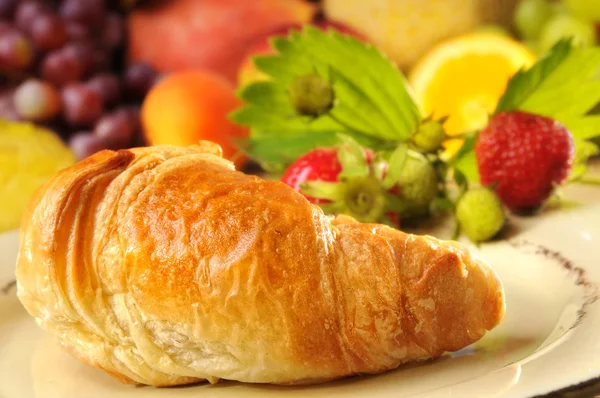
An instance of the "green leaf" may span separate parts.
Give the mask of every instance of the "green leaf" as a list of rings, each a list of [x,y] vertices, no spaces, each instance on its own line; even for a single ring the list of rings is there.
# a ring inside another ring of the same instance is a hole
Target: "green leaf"
[[[278,54],[254,57],[256,68],[270,77],[268,81],[254,83],[241,89],[237,94],[245,101],[245,106],[231,114],[231,119],[236,123],[249,126],[251,147],[258,141],[269,139],[282,139],[281,147],[290,135],[309,134],[321,137],[337,133],[352,135],[360,144],[375,148],[409,140],[421,120],[421,116],[403,75],[391,61],[377,49],[354,38],[331,31],[325,32],[313,27],[307,27],[301,32],[293,31],[286,37],[276,37],[270,42]],[[294,79],[307,74],[316,74],[331,82],[335,96],[334,105],[328,113],[314,118],[298,117],[290,101],[289,88]],[[270,151],[295,153],[299,151],[263,146],[261,152],[254,155],[260,162],[277,158],[281,163],[290,161]]]
[[[336,201],[343,200],[345,191],[340,183],[335,182],[313,181],[305,182],[300,185],[301,192],[305,195],[316,198],[330,200],[335,202]]]
[[[257,133],[261,137],[246,141],[242,148],[250,157],[258,162],[267,172],[279,173],[284,171],[286,167],[296,159],[306,153],[317,148],[324,147],[335,147],[342,144],[336,131],[311,132],[307,131],[301,131],[298,133],[291,133],[284,136],[278,136],[272,133]],[[376,146],[376,143],[362,137],[353,137],[358,141],[359,145],[368,146]]]
[[[566,126],[571,132],[573,136],[579,139],[587,140],[595,138],[600,136],[600,115],[591,115],[583,117],[576,117],[571,120],[563,120]]]
[[[579,181],[586,173],[587,171],[587,166],[583,163],[579,164],[574,165],[568,178],[568,181],[571,182]]]
[[[338,133],[337,138],[341,144],[338,149],[338,159],[342,166],[342,170],[338,177],[340,178],[356,176],[368,176],[369,170],[363,149],[358,142],[349,136]]]
[[[479,131],[470,133],[464,135],[464,140],[462,145],[453,157],[447,162],[452,164],[459,160],[463,157],[468,155],[473,151],[479,135]]]
[[[588,141],[580,140],[576,140],[575,143],[575,149],[576,147],[574,164],[578,164],[585,163],[590,157],[595,155],[599,153],[599,148],[595,143]]]
[[[385,189],[389,189],[393,187],[400,180],[408,154],[408,146],[405,144],[400,144],[390,155],[388,167],[388,171],[383,181],[383,186]]]
[[[543,57],[532,67],[528,70],[522,70],[518,72],[511,78],[503,95],[498,103],[495,113],[506,111],[521,109],[521,106],[530,96],[535,95],[540,86],[556,69],[568,56],[573,48],[570,40],[561,40]]]
[[[290,103],[288,94],[282,90],[277,85],[270,81],[264,81],[245,86],[238,90],[237,95],[247,103],[251,103],[256,106],[265,107],[269,107],[279,112],[292,113],[293,110]]]
[[[455,169],[461,172],[467,179],[470,182],[478,184],[480,183],[480,177],[476,159],[475,152],[471,151],[466,153],[455,161],[453,165]]]
[[[459,196],[460,196],[465,193],[468,189],[469,183],[469,181],[467,177],[463,172],[461,169],[457,168],[454,172],[454,179],[459,189]]]
[[[569,54],[539,85],[536,90],[521,103],[518,109],[547,116],[567,124],[568,118],[587,114],[600,100],[600,47],[580,48],[571,50]]]
[[[467,182],[471,182],[477,184],[480,182],[480,178],[474,148],[480,132],[465,134],[465,138],[462,145],[455,155],[447,162],[449,166],[453,167],[455,171],[454,172],[455,179],[457,178],[457,174],[460,174],[460,177],[464,176]],[[457,183],[460,186],[459,180]]]
[[[345,128],[338,123],[329,118],[310,119],[306,117],[300,117],[291,112],[287,113],[267,112],[260,107],[252,105],[248,105],[235,111],[230,114],[230,119],[239,124],[246,125],[251,124],[253,127],[251,131],[251,139],[259,139],[266,136],[271,137],[291,134],[317,132],[321,133],[325,132],[334,133],[342,131]]]

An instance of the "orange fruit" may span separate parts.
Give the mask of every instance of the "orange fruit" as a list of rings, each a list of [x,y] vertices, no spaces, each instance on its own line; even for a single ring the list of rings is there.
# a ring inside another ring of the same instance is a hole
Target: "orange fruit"
[[[435,47],[420,60],[410,73],[408,79],[424,116],[431,115],[435,118],[449,116],[444,126],[450,135],[468,132],[483,128],[487,123],[489,115],[494,111],[498,101],[502,95],[511,76],[522,68],[529,68],[535,61],[535,57],[526,46],[506,36],[489,32],[478,32],[448,40]]]
[[[208,140],[219,144],[223,150],[223,156],[235,162],[237,168],[241,168],[245,161],[245,156],[237,149],[236,140],[246,138],[248,134],[248,128],[236,124],[229,120],[228,114],[243,104],[236,96],[233,86],[224,78],[212,72],[203,70],[190,70],[171,74],[162,80],[150,90],[144,101],[141,111],[141,116],[146,138],[151,145],[158,145],[167,144],[185,146],[195,144],[201,140]]]

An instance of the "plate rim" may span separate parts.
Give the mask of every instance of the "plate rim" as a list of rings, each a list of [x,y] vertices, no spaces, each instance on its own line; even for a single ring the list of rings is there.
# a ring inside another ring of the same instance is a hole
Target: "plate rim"
[[[570,384],[544,391],[540,389],[537,391],[533,390],[530,392],[537,395],[530,395],[535,398],[560,397],[566,394],[571,398],[573,393],[578,394],[586,394],[586,391],[591,388],[598,389],[596,392],[600,392],[600,363],[593,375],[583,378]],[[15,291],[16,284],[16,280],[10,280],[0,288],[0,294],[8,296]],[[4,233],[0,233],[0,241],[10,236],[10,238],[17,241],[12,243],[18,245],[18,234],[16,230]],[[583,207],[588,211],[593,211],[594,208],[600,209],[600,205],[594,204],[592,205]],[[523,240],[535,245],[545,246],[533,240],[525,238]],[[596,287],[600,286],[600,279],[598,278],[593,280]],[[511,239],[502,240],[510,244]],[[568,213],[564,212],[560,215],[565,215]],[[508,390],[507,395],[512,395]]]

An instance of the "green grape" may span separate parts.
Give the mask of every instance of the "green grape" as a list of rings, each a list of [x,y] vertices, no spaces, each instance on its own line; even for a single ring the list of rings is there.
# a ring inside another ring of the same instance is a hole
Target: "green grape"
[[[522,0],[516,8],[514,16],[514,24],[520,36],[526,40],[535,40],[539,37],[544,25],[552,16],[552,8],[549,2],[545,0]]]
[[[563,0],[563,2],[570,12],[575,16],[589,21],[596,22],[600,22],[600,1],[596,0]]]
[[[45,121],[51,119],[57,115],[60,110],[61,103],[59,95],[57,91],[51,84],[35,79],[28,79],[21,84],[15,91],[13,97],[13,103],[18,113],[27,120],[32,121]]]
[[[596,42],[596,32],[593,24],[577,18],[571,15],[561,14],[552,18],[544,27],[541,33],[540,38],[539,50],[542,54],[547,51],[558,41],[563,38],[573,37],[573,41],[576,46],[585,47],[593,46]]]

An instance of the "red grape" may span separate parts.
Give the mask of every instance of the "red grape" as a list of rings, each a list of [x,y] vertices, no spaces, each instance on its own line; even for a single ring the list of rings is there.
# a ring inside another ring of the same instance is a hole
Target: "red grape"
[[[129,65],[126,69],[123,76],[123,84],[125,91],[129,97],[136,99],[142,99],[152,86],[156,77],[156,72],[151,66],[143,62],[137,62]]]
[[[63,114],[66,121],[73,126],[91,126],[101,115],[103,111],[103,106],[102,99],[99,94],[92,90],[82,83],[70,83],[62,89],[62,100]]]
[[[24,70],[31,64],[34,54],[33,48],[31,43],[22,33],[15,31],[0,34],[0,70]]]
[[[82,75],[84,75],[91,71],[96,70],[98,62],[97,57],[97,51],[99,51],[91,41],[80,41],[79,42],[69,43],[61,49],[62,53],[67,57],[79,61],[83,68]]]
[[[122,52],[126,39],[126,16],[119,12],[118,0],[0,0],[0,117],[38,122],[56,129],[65,141],[76,130],[85,129],[72,137],[71,144],[82,157],[101,149],[109,147],[120,148],[131,145],[140,134],[141,126],[138,107],[127,103],[139,103],[159,77],[152,67],[144,63],[134,63],[121,72]],[[9,89],[4,102],[1,86],[13,81],[20,86]]]
[[[6,33],[15,32],[15,30],[12,24],[8,22],[2,21],[0,21],[0,35]]]
[[[17,4],[17,0],[0,0],[0,19],[8,20],[12,20],[13,14]]]
[[[123,43],[125,35],[125,26],[124,21],[122,16],[116,13],[111,13],[106,16],[103,29],[102,28],[101,40],[102,46],[107,49],[111,50]]]
[[[84,24],[76,22],[66,22],[66,29],[67,35],[70,41],[80,41],[88,39],[90,36],[90,31],[88,27]]]
[[[94,135],[102,140],[110,148],[118,149],[128,147],[135,133],[135,127],[130,114],[127,110],[119,110],[112,113],[102,116],[95,125]]]
[[[69,145],[75,154],[76,158],[80,160],[106,148],[106,146],[101,139],[86,131],[81,131],[74,134],[69,140]]]
[[[43,59],[41,67],[41,74],[44,79],[58,86],[61,86],[71,82],[76,82],[82,77],[85,67],[82,63],[82,60],[72,54],[65,53],[62,49],[50,53]]]
[[[112,54],[101,48],[95,48],[93,54],[93,72],[97,72],[106,71],[110,69],[112,60],[111,56]]]
[[[129,106],[125,107],[120,109],[122,109],[128,113],[130,118],[131,118],[133,124],[136,131],[139,131],[141,128],[140,110],[139,106]]]
[[[60,15],[66,20],[85,24],[91,27],[97,27],[101,25],[104,19],[105,8],[103,0],[64,0],[61,4],[59,10]]]
[[[68,40],[65,24],[58,16],[52,13],[44,13],[34,18],[32,23],[28,31],[32,38],[35,45],[40,49],[46,51],[56,49],[64,45]]]
[[[88,87],[99,94],[102,98],[105,106],[111,106],[117,104],[120,98],[120,83],[118,77],[112,74],[107,73],[103,73],[93,77],[86,83]]]
[[[19,4],[16,9],[14,19],[17,28],[24,32],[28,32],[35,18],[40,15],[44,13],[49,11],[48,7],[41,3],[36,1],[24,1]]]
[[[59,113],[61,104],[59,95],[55,88],[50,84],[36,79],[29,79],[22,83],[15,91],[13,97],[13,101],[15,109],[24,119],[32,121],[45,121],[51,119]]]
[[[13,101],[13,96],[14,90],[11,88],[7,88],[0,91],[0,119],[3,119],[16,121],[21,120],[20,116],[17,112],[14,106]]]

